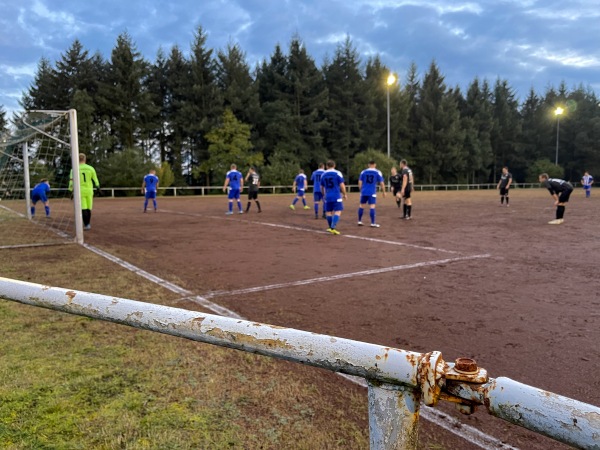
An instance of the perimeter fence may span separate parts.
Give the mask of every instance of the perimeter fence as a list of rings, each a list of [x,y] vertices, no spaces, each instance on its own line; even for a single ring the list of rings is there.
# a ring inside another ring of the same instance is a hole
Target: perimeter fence
[[[207,196],[224,194],[222,186],[172,186],[170,187],[158,187],[158,194],[164,196],[176,197],[181,196]],[[438,184],[414,185],[415,191],[461,191],[484,190],[495,190],[498,184]],[[113,198],[118,197],[124,197],[143,196],[141,189],[138,187],[102,187],[101,190],[102,195]],[[292,194],[292,185],[274,185],[270,186],[259,186],[259,192],[263,194]],[[514,189],[535,189],[540,188],[540,183],[516,183],[510,186]],[[51,189],[51,195],[59,194],[62,196],[69,195],[68,189]],[[12,194],[13,198],[24,198],[23,189],[13,189]],[[358,185],[347,185],[348,192],[359,192]],[[575,182],[574,186],[578,186]]]
[[[478,405],[483,405],[489,414],[577,448],[600,450],[600,408],[505,378],[492,378],[471,359],[459,358],[453,363],[445,362],[440,352],[420,353],[319,334],[138,301],[8,279],[0,277],[0,298],[166,334],[318,367],[364,379],[368,388],[370,448],[380,450],[417,450],[420,405],[435,406],[441,400],[454,403],[463,414],[472,414]]]

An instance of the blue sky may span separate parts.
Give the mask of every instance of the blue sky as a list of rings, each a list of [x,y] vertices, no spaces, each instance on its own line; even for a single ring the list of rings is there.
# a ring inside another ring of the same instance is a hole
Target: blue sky
[[[524,98],[532,86],[539,94],[565,80],[569,88],[582,84],[600,93],[600,5],[598,0],[476,0],[470,1],[448,0],[180,0],[171,2],[151,0],[56,1],[44,0],[0,1],[0,104],[9,112],[18,109],[18,100],[31,83],[40,58],[45,57],[54,63],[78,38],[90,53],[99,52],[108,59],[119,34],[127,31],[145,58],[153,62],[160,46],[167,51],[176,43],[184,52],[188,50],[197,26],[201,25],[208,34],[208,46],[216,50],[225,48],[228,43],[237,43],[245,51],[250,66],[270,56],[277,42],[286,50],[292,37],[298,35],[320,67],[325,55],[332,55],[339,43],[349,36],[364,60],[377,53],[386,65],[403,77],[411,62],[416,62],[421,76],[434,58],[450,86],[458,85],[464,90],[476,75],[494,82],[498,78],[507,79],[520,98]]]

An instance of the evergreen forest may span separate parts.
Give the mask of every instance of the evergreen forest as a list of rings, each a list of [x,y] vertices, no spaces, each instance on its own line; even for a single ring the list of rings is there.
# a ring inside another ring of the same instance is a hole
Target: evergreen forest
[[[408,159],[417,184],[496,183],[502,166],[508,166],[517,182],[535,181],[542,170],[577,183],[585,170],[600,175],[600,104],[597,95],[583,80],[580,86],[549,86],[543,94],[532,89],[519,99],[507,79],[486,80],[475,76],[463,92],[459,86],[447,86],[441,69],[434,61],[424,69],[411,64],[404,76],[388,87],[386,81],[391,71],[377,56],[362,60],[350,38],[339,44],[333,53],[318,65],[298,36],[291,37],[288,49],[276,44],[271,55],[251,68],[243,49],[236,43],[216,51],[207,47],[207,35],[201,26],[196,29],[189,48],[158,49],[153,63],[142,56],[128,33],[119,35],[109,57],[87,51],[77,39],[55,62],[41,58],[33,81],[19,102],[24,110],[77,110],[80,148],[96,168],[103,186],[139,186],[144,173],[151,165],[167,170],[174,186],[221,185],[231,162],[243,171],[250,165],[257,166],[264,185],[290,185],[300,167],[309,175],[320,163],[332,158],[350,182],[354,182],[365,161],[374,157],[385,171],[400,159]],[[4,108],[0,107],[0,129],[7,129],[9,122]],[[554,113],[559,106],[565,111],[560,117]],[[390,156],[388,160],[388,100]]]

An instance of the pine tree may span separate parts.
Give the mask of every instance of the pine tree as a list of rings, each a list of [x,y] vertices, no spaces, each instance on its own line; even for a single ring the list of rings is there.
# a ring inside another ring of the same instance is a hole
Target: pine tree
[[[218,85],[223,97],[223,107],[230,108],[234,115],[244,122],[250,124],[254,124],[259,110],[259,100],[257,88],[251,75],[249,66],[246,60],[246,55],[241,49],[238,44],[233,45],[229,44],[225,51],[218,51],[216,71]]]
[[[493,125],[491,101],[488,82],[484,81],[482,87],[477,77],[468,87],[466,99],[461,111],[462,125],[465,135],[465,141],[464,145],[467,153],[467,169],[470,176],[470,182],[475,183],[483,181],[487,182],[487,170],[489,165],[492,161],[492,153],[490,139],[490,133]],[[483,173],[484,179],[479,178]]]
[[[318,164],[326,159],[326,152],[323,145],[323,138],[322,134],[325,126],[324,113],[327,106],[328,94],[322,75],[299,38],[295,38],[291,41],[287,67],[288,89],[288,103],[291,108],[290,112],[292,129],[290,130],[291,138],[295,145],[295,152],[302,168],[309,165],[315,168]]]
[[[163,107],[166,119],[166,136],[167,134],[165,161],[167,161],[174,172],[176,184],[183,183],[183,170],[185,155],[189,153],[189,142],[185,125],[188,121],[193,120],[187,113],[188,94],[191,88],[190,79],[190,65],[179,48],[173,45],[165,65],[165,89],[166,93]]]
[[[400,157],[406,159],[413,159],[417,152],[418,131],[417,106],[419,100],[420,86],[420,81],[418,75],[418,70],[416,64],[412,61],[407,73],[407,78],[402,91],[407,103],[406,107],[407,111],[406,130],[400,150]]]
[[[22,108],[26,110],[61,110],[65,106],[59,106],[56,99],[56,73],[50,62],[47,58],[43,57],[39,61],[34,79],[27,92],[20,101]]]
[[[149,134],[148,138],[152,140],[149,157],[157,158],[162,162],[167,160],[168,136],[168,124],[169,118],[166,104],[168,95],[167,76],[167,60],[162,48],[159,48],[155,62],[149,67],[149,74],[146,83],[146,87],[151,100],[156,109],[156,113],[153,117],[149,119],[150,123],[147,123]]]
[[[543,105],[542,101],[532,87],[520,110],[521,128],[521,132],[518,139],[519,143],[513,165],[510,168],[515,179],[525,179],[528,168],[536,161],[544,157],[543,150],[547,136],[550,131],[547,122],[543,116]]]
[[[98,75],[93,61],[89,56],[88,51],[84,49],[80,41],[76,39],[71,46],[61,57],[56,63],[54,72],[55,76],[55,100],[59,103],[64,104],[63,109],[68,109],[72,104],[73,99],[77,91],[81,91],[86,93],[91,99],[95,96],[98,90]]]
[[[460,115],[456,99],[452,92],[448,92],[442,76],[435,62],[432,62],[420,88],[418,100],[415,110],[417,129],[416,133],[417,139],[415,160],[416,164],[412,165],[413,170],[430,184],[434,182],[443,181],[441,175],[442,170],[448,176],[456,176],[456,171],[462,170],[464,163],[464,156],[461,151],[464,135],[460,125]]]
[[[328,129],[326,135],[326,145],[338,168],[347,172],[350,166],[350,160],[358,152],[366,149],[364,142],[363,120],[365,116],[364,110],[368,102],[363,76],[360,69],[361,62],[357,51],[348,36],[345,41],[337,47],[333,60],[324,67],[325,79],[329,94],[329,106],[325,116],[328,122]]]
[[[185,133],[189,138],[190,151],[189,156],[189,173],[199,173],[193,170],[208,158],[208,143],[205,136],[217,123],[220,115],[223,110],[223,99],[218,83],[218,72],[217,63],[213,57],[213,51],[206,46],[207,36],[202,27],[198,27],[191,48],[191,56],[189,64],[190,75],[190,88],[183,109],[186,117],[181,118],[185,121]],[[206,183],[207,179],[191,179],[190,184],[199,184]]]
[[[296,158],[294,141],[290,132],[293,128],[291,111],[290,94],[291,90],[287,76],[288,64],[287,58],[278,44],[269,61],[264,60],[257,74],[257,85],[261,110],[258,118],[257,131],[259,137],[256,141],[258,151],[262,153],[267,161],[271,163],[273,155],[277,154],[279,158],[292,160],[296,166],[296,171],[299,163]]]
[[[140,131],[142,127],[141,117],[145,115],[151,106],[149,93],[143,88],[143,81],[148,75],[148,65],[137,50],[131,38],[127,33],[123,33],[117,39],[116,45],[112,51],[105,82],[101,84],[100,93],[100,100],[103,106],[103,112],[110,123],[111,131],[116,139],[116,147],[107,150],[111,151],[137,147],[140,142]]]
[[[517,155],[518,139],[520,132],[520,124],[518,108],[518,103],[515,97],[514,90],[509,86],[508,81],[498,79],[495,84],[493,94],[493,109],[494,125],[491,135],[491,143],[494,157],[493,162],[492,181],[496,183],[501,167],[506,166],[510,167],[515,160]]]

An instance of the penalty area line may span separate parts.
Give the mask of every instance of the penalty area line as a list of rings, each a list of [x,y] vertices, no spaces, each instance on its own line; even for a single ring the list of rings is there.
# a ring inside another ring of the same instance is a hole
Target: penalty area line
[[[284,288],[293,287],[340,280],[350,278],[384,273],[402,270],[412,269],[464,261],[491,257],[491,254],[483,254],[469,256],[450,258],[410,264],[406,264],[394,266],[348,273],[328,276],[275,284],[235,290],[229,291],[216,291],[204,294],[204,298],[208,299],[216,297],[239,295]]]
[[[154,275],[115,256],[96,247],[86,244],[82,244],[85,248],[138,275],[170,291],[184,296],[176,301],[188,300],[198,304],[215,313],[221,315],[234,318],[243,319],[237,313],[222,306],[211,302],[204,298],[195,294],[187,289],[183,288]]]
[[[443,253],[454,254],[461,254],[457,251],[447,250],[430,246],[423,246],[397,241],[392,241],[388,240],[355,235],[341,234],[340,236],[343,238],[362,240],[372,242],[406,247]],[[320,234],[330,234],[325,231],[317,230],[310,228],[300,227],[296,226],[257,221],[245,219],[239,221],[253,224],[296,231],[309,232]],[[200,217],[208,219],[225,220],[230,220],[229,218],[225,217],[210,215],[206,215],[198,213],[190,213],[168,210],[161,210],[172,214],[183,215],[187,216]],[[232,215],[239,215],[235,213]]]
[[[87,244],[82,244],[85,248],[158,285],[184,296],[176,301],[192,301],[212,311],[227,317],[245,320],[246,318],[226,308],[211,302],[205,297],[197,295],[186,289],[169,282],[94,246]],[[518,450],[503,443],[497,439],[480,431],[445,414],[432,408],[424,407],[421,411],[421,417],[437,425],[455,435],[485,450],[501,449]],[[365,380],[347,375],[338,373],[342,377],[361,386],[366,386]],[[474,257],[454,258],[451,260],[469,259],[485,257],[489,255],[477,255]],[[442,263],[437,260],[437,264]]]

